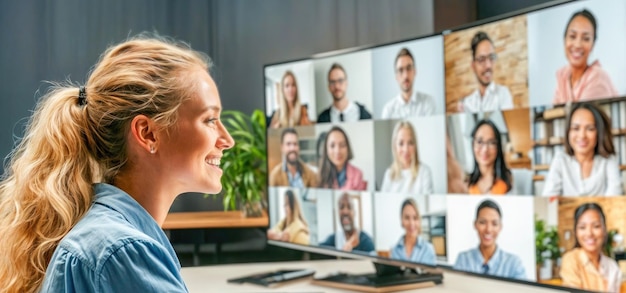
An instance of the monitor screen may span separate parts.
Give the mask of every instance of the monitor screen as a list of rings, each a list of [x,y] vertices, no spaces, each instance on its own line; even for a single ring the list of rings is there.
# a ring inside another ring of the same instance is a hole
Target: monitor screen
[[[559,286],[596,291],[618,292],[622,285],[622,271],[626,271],[624,235],[626,228],[624,181],[626,166],[626,82],[626,26],[626,2],[617,0],[592,0],[554,3],[503,17],[424,37],[268,65],[264,67],[268,152],[269,243],[295,249],[426,268],[440,267],[484,277],[548,286]]]

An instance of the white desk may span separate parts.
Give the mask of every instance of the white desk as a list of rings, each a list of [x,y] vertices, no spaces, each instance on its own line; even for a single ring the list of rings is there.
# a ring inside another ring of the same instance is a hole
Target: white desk
[[[249,284],[230,284],[225,281],[228,279],[258,273],[280,269],[294,269],[307,268],[316,270],[316,277],[339,271],[354,273],[371,273],[375,271],[371,262],[362,260],[318,260],[312,261],[237,264],[182,268],[182,276],[190,292],[255,292],[259,293],[266,292],[282,293],[291,292],[311,293],[316,292],[346,292],[341,290],[313,285],[307,280],[299,281],[275,288],[270,288]],[[436,292],[440,293],[447,292],[508,292],[513,293],[518,292],[529,293],[568,292],[563,291],[477,277],[451,272],[445,272],[442,285],[412,291],[424,293]]]

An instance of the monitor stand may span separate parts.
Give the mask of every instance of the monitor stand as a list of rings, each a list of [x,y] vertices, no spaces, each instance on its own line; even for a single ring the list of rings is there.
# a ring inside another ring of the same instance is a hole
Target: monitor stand
[[[375,263],[376,273],[366,274],[355,274],[339,273],[321,278],[316,278],[311,282],[317,285],[363,292],[391,292],[415,289],[435,286],[442,283],[443,279],[443,274],[439,272],[418,272],[414,269]]]

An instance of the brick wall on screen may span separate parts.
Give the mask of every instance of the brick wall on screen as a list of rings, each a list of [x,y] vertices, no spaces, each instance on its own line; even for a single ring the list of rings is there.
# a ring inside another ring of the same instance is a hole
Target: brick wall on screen
[[[493,41],[498,58],[494,68],[494,81],[499,84],[506,85],[511,92],[516,108],[528,106],[528,88],[527,25],[525,15],[508,19],[449,34],[444,37],[446,88],[446,107],[448,112],[454,112],[457,101],[468,95],[479,86],[471,66],[472,59],[471,38],[479,31],[485,31]]]

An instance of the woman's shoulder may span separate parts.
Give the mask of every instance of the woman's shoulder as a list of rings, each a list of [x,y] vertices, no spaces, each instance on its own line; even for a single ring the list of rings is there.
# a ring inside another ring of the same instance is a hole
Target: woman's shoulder
[[[491,189],[491,193],[494,194],[506,194],[507,192],[508,187],[506,182],[502,179],[501,178],[497,178],[493,185]]]
[[[603,254],[601,254],[601,259],[604,260],[606,267],[608,270],[609,271],[620,271],[620,268],[616,261],[614,259]]]
[[[606,157],[599,155],[594,156],[594,160],[596,160],[600,162],[605,163],[613,162],[618,163],[619,161],[618,157],[616,155],[612,154],[611,154]]]
[[[579,253],[580,255],[580,249],[578,248],[574,248],[564,253],[562,257],[562,264],[567,264],[571,265],[571,264],[579,262],[579,257],[580,259]]]
[[[556,70],[556,76],[558,80],[562,80],[564,81],[568,79],[571,74],[571,69],[570,65],[566,65]]]
[[[65,251],[65,257],[71,258],[74,257],[81,259],[81,261],[89,264],[96,268],[100,267],[110,256],[116,253],[123,253],[123,247],[130,245],[144,244],[152,246],[160,246],[159,243],[144,233],[135,228],[123,219],[109,216],[106,217],[90,215],[89,213],[59,242],[59,248]]]
[[[430,174],[432,173],[430,167],[427,165],[423,163],[420,163],[419,166],[419,172],[424,172],[426,174]]]
[[[501,250],[501,252],[504,257],[508,262],[517,263],[521,263],[521,258],[517,255],[513,253],[507,251]]]
[[[293,229],[308,229],[307,225],[306,225],[298,218],[297,218],[288,226]]]
[[[560,152],[555,152],[553,159],[551,163],[552,166],[559,164],[561,165],[569,163],[573,158],[567,154],[563,151],[558,151]]]
[[[589,99],[604,98],[619,95],[614,85],[608,72],[603,69],[600,65],[599,61],[596,61],[590,65],[588,69],[583,76],[583,80],[587,87],[586,93]]]
[[[420,241],[422,241],[422,243],[426,248],[427,250],[435,252],[434,251],[434,245],[430,242],[420,237]]]
[[[362,171],[357,167],[350,163],[347,163],[347,172],[354,174],[362,174]]]
[[[595,60],[589,67],[586,73],[588,73],[588,77],[591,79],[610,79],[609,75],[607,71],[603,69],[599,61]]]

